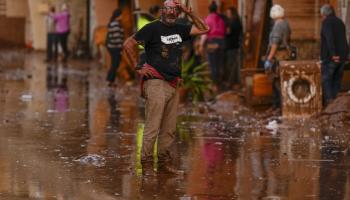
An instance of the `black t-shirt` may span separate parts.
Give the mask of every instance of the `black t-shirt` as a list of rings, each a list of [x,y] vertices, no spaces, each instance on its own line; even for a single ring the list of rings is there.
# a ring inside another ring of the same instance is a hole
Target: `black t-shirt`
[[[146,62],[153,67],[168,81],[172,81],[177,77],[181,77],[181,71],[180,67],[182,54],[182,43],[190,39],[191,25],[176,24],[172,26],[168,26],[158,20],[157,20],[146,25],[136,33],[134,37],[136,41],[140,42],[144,45],[146,54]]]
[[[240,41],[242,34],[242,26],[241,22],[239,18],[233,20],[232,21],[228,21],[228,26],[230,30],[231,31],[227,34],[226,35],[226,48],[229,49],[238,49],[240,46]]]

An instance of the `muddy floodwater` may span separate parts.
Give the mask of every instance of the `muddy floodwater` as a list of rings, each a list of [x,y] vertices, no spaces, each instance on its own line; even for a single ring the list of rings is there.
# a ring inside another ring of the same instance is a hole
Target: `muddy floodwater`
[[[174,162],[188,173],[184,176],[174,176],[160,173],[157,177],[152,178],[141,175],[138,163],[140,145],[139,141],[143,126],[143,101],[139,96],[139,87],[135,84],[120,83],[115,90],[105,86],[105,68],[92,61],[71,61],[67,64],[57,63],[43,63],[44,55],[39,53],[9,52],[0,59],[0,200],[11,200],[45,199],[72,200],[110,200],[127,199],[196,200],[261,199],[266,200],[293,199],[297,200],[310,199],[350,199],[350,124],[348,118],[334,119],[285,121],[281,118],[265,116],[264,111],[255,111],[240,104],[220,100],[204,103],[198,106],[182,105],[179,110],[177,138],[173,148],[176,156]]]

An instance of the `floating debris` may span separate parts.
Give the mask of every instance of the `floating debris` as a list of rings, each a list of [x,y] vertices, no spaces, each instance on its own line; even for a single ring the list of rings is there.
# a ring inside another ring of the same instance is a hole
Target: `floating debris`
[[[77,159],[73,161],[80,162],[81,164],[88,165],[92,165],[97,167],[101,167],[105,166],[106,162],[105,158],[103,156],[95,154],[89,154],[91,155],[84,156],[78,159]]]
[[[24,94],[21,96],[21,100],[24,101],[31,101],[33,98],[33,96],[29,94]]]
[[[266,127],[267,129],[271,131],[272,134],[276,134],[278,129],[278,122],[275,120],[271,121],[270,121]]]
[[[292,161],[307,162],[334,162],[334,160],[330,160],[329,158],[329,160],[325,159],[288,159],[288,161]]]

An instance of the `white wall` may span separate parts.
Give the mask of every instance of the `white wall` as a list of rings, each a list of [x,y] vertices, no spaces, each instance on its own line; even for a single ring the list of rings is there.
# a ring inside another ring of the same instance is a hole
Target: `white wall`
[[[38,9],[40,4],[44,1],[38,0],[28,0],[29,10],[29,18],[32,31],[31,33],[33,37],[32,36],[33,42],[32,40],[33,48],[37,50],[42,50],[46,48],[46,32],[45,19],[45,15],[41,14]]]
[[[28,1],[29,13],[27,20],[26,35],[27,40],[32,40],[33,48],[37,50],[46,50],[46,40],[47,35],[46,24],[45,19],[46,15],[40,12],[40,8],[43,3],[50,3],[51,5],[56,7],[56,11],[59,11],[62,3],[67,1],[71,16],[70,19],[71,29],[71,33],[69,36],[69,41],[68,46],[71,50],[75,45],[79,36],[82,35],[83,39],[86,34],[86,22],[87,18],[86,13],[86,0],[66,0],[68,1],[60,0],[45,0],[47,1],[39,0],[7,0],[10,1],[22,1],[20,2]]]

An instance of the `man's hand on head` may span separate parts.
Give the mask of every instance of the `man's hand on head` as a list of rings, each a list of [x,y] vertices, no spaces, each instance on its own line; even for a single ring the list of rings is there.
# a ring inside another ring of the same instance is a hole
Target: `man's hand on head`
[[[179,10],[183,12],[188,15],[192,14],[192,10],[193,11],[191,7],[187,7],[181,3],[179,2],[177,2],[175,1],[176,6],[180,9]]]

